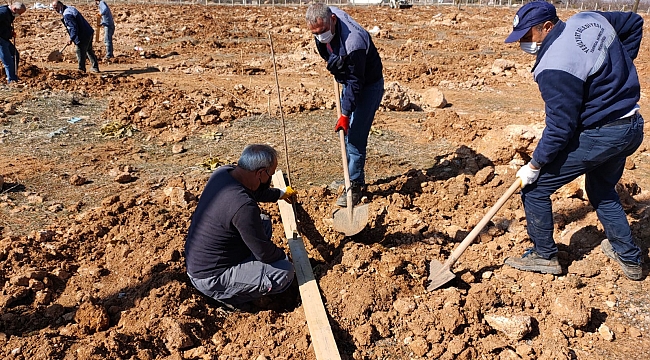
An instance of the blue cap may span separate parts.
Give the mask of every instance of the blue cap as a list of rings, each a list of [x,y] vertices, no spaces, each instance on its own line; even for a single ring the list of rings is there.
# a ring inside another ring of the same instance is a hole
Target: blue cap
[[[510,43],[518,41],[534,26],[545,22],[557,18],[556,9],[552,4],[545,1],[532,1],[520,7],[515,16],[513,22],[513,30],[510,35],[506,38],[505,43]]]

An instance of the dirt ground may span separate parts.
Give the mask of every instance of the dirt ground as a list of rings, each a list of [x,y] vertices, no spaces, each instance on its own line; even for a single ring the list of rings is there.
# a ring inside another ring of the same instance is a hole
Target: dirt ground
[[[554,195],[555,234],[565,275],[556,276],[522,272],[503,266],[505,257],[521,254],[530,244],[520,197],[514,195],[453,267],[457,278],[441,289],[426,292],[429,262],[444,260],[515,179],[516,169],[527,160],[543,127],[544,106],[530,72],[534,60],[515,45],[504,45],[516,9],[481,7],[422,7],[400,10],[377,7],[345,8],[366,29],[378,28],[373,38],[383,59],[387,93],[370,135],[367,169],[370,211],[369,227],[350,239],[332,230],[332,213],[338,189],[328,185],[342,178],[331,80],[304,24],[304,7],[233,7],[114,5],[116,61],[100,64],[101,74],[77,73],[73,49],[67,48],[63,63],[47,62],[49,52],[61,49],[68,39],[56,13],[31,9],[16,21],[22,88],[0,87],[0,213],[0,354],[6,359],[316,359],[296,285],[287,294],[253,305],[251,312],[227,313],[192,288],[185,273],[183,246],[190,219],[211,169],[236,160],[245,143],[267,142],[281,151],[280,168],[287,170],[269,34],[273,39],[283,113],[286,123],[292,182],[299,192],[298,220],[342,359],[643,359],[650,351],[650,279],[632,283],[598,248],[604,234],[579,180]],[[647,262],[650,239],[650,162],[647,139],[629,161],[619,189],[634,234]],[[646,38],[636,61],[643,89],[650,85],[650,53]],[[274,241],[288,251],[276,204],[263,205],[274,221]],[[443,93],[448,103],[443,109],[432,106],[432,92]],[[83,5],[79,10],[91,19],[96,7]],[[650,107],[648,96],[642,91],[641,114]],[[95,51],[103,57],[103,43],[95,42]],[[567,19],[574,11],[560,11],[560,18]]]

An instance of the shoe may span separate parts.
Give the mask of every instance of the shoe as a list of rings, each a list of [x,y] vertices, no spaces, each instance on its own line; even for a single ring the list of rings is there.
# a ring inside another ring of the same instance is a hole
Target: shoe
[[[91,67],[90,72],[94,73],[98,73],[101,71],[97,68],[92,68]]]
[[[529,248],[520,258],[514,257],[507,258],[504,263],[507,265],[520,270],[537,272],[558,275],[562,274],[562,268],[559,263],[557,255],[554,256],[550,259],[545,259],[539,256],[539,255],[533,248]]]
[[[614,250],[610,243],[608,239],[604,239],[601,243],[601,248],[604,254],[611,259],[617,262],[621,268],[624,274],[628,279],[636,281],[643,279],[642,265],[622,260]]]
[[[362,197],[362,193],[363,191],[362,186],[357,183],[353,182],[352,181],[351,186],[352,198],[353,206],[357,204],[358,204]],[[342,207],[347,207],[347,191],[344,191],[339,197],[336,202],[336,205]]]

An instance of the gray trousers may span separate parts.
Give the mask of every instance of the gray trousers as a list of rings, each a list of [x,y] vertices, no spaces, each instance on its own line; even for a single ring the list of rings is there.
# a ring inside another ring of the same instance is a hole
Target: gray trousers
[[[203,279],[198,279],[188,275],[195,288],[205,295],[212,298],[232,305],[236,305],[251,301],[266,295],[284,292],[292,283],[295,272],[293,264],[286,258],[268,264],[258,261],[251,255],[239,264],[228,269],[219,276]],[[270,241],[272,231],[270,218],[263,213],[261,216],[266,234]]]

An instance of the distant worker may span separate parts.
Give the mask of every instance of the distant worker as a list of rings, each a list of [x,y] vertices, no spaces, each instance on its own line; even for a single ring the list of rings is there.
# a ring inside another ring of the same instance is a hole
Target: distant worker
[[[99,72],[99,67],[97,59],[93,50],[92,43],[94,32],[92,27],[77,9],[72,6],[66,6],[60,1],[53,1],[51,5],[54,10],[63,16],[62,20],[68,32],[70,39],[68,44],[76,44],[76,53],[78,61],[78,69],[84,73],[86,70],[86,58],[90,59],[91,67],[91,72]]]
[[[101,0],[95,0],[96,5],[98,5],[99,11],[98,17],[101,18],[100,26],[104,27],[104,42],[106,49],[106,54],[104,58],[105,60],[109,60],[114,57],[113,50],[113,43],[112,39],[114,34],[115,28],[114,20],[110,10],[108,6],[105,1]]]
[[[259,209],[258,202],[277,202],[280,198],[290,203],[296,192],[289,187],[282,189],[270,188],[272,174],[277,170],[277,153],[271,146],[254,144],[245,147],[236,166],[228,165],[218,168],[211,176],[204,189],[192,218],[185,245],[185,251],[187,272],[192,283],[201,293],[218,301],[231,309],[266,295],[284,292],[292,282],[294,275],[294,267],[283,251],[271,241],[272,229],[270,218]]]
[[[338,8],[319,3],[308,6],[306,14],[307,27],[315,37],[316,47],[322,58],[327,61],[327,69],[343,87],[341,99],[341,114],[335,125],[335,131],[343,130],[346,135],[346,146],[351,184],[353,206],[357,204],[365,191],[365,172],[366,152],[368,137],[374,117],[383,97],[384,89],[383,69],[381,59],[369,33],[346,13]],[[337,200],[336,205],[343,207],[347,206],[346,191]]]
[[[553,237],[554,229],[551,196],[557,189],[586,173],[585,185],[588,198],[604,228],[606,238],[601,243],[601,249],[606,256],[617,262],[627,278],[634,280],[642,280],[641,250],[634,242],[630,227],[615,188],[622,175],[627,158],[642,144],[644,120],[639,113],[640,85],[633,59],[637,57],[642,39],[643,17],[631,12],[581,12],[563,22],[557,18],[555,6],[545,1],[533,1],[522,6],[515,15],[512,32],[504,42],[518,42],[522,50],[536,56],[533,73],[546,107],[546,126],[529,163],[524,166],[516,173],[523,183],[522,196],[527,222],[527,232],[534,246],[519,257],[507,258],[505,264],[521,270],[555,274],[563,273],[557,255],[558,249]]]
[[[27,10],[24,4],[20,2],[14,2],[13,4],[0,6],[0,59],[3,64],[8,84],[18,81],[17,72],[17,65],[19,62],[19,55],[15,46],[15,39],[16,35],[14,29],[13,23],[15,18],[23,14]],[[10,42],[13,37],[14,43]]]

